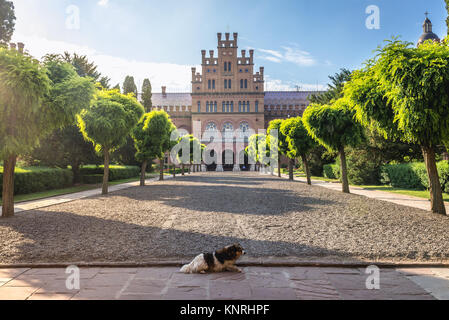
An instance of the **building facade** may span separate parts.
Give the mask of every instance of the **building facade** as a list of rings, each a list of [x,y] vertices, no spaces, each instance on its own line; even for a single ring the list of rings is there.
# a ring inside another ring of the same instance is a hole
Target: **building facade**
[[[217,33],[217,51],[211,50],[207,53],[205,49],[201,51],[201,70],[192,67],[192,93],[167,93],[166,87],[162,87],[162,93],[153,93],[153,110],[165,110],[170,116],[177,128],[189,133],[201,133],[199,138],[207,145],[214,144],[214,150],[211,155],[215,157],[214,165],[209,166],[209,170],[240,170],[249,168],[243,150],[247,145],[249,136],[255,133],[260,133],[267,128],[270,121],[278,119],[301,116],[309,104],[308,97],[315,92],[305,91],[280,92],[273,91],[265,92],[264,66],[255,71],[255,61],[254,50],[238,50],[238,34]],[[219,138],[210,139],[213,133],[219,133]]]

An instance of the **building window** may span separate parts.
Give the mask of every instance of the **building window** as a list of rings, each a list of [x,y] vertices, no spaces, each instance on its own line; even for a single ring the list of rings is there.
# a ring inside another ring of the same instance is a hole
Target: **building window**
[[[227,72],[227,66],[228,66],[226,61],[224,64],[224,72]]]
[[[215,80],[212,80],[212,89],[215,89]]]
[[[198,102],[198,113],[201,113],[201,102]]]
[[[243,112],[242,111],[242,103],[243,102],[239,101],[239,113]]]
[[[246,111],[246,103],[244,102],[242,102],[242,112],[245,113]]]
[[[255,112],[258,113],[259,111],[259,103],[257,100],[255,103]]]
[[[234,111],[234,104],[235,103],[231,102],[231,113],[235,112]]]
[[[206,112],[209,113],[209,102],[206,102]]]
[[[224,82],[224,88],[227,89],[228,87],[228,80],[225,79]]]
[[[250,103],[248,100],[247,105],[247,112],[250,113],[251,112],[250,109]]]
[[[229,102],[226,102],[226,112],[229,113],[230,111],[230,107]]]
[[[211,80],[208,80],[208,89],[211,89]]]
[[[248,83],[246,79],[245,80],[245,89],[247,89],[248,85]]]
[[[225,103],[223,100],[222,107],[222,112],[225,113]]]
[[[207,124],[205,130],[205,131],[210,132],[214,132],[218,131],[217,129],[217,125],[215,123],[211,122]]]
[[[231,82],[230,78],[228,81],[228,88],[231,89],[232,89]]]
[[[228,62],[228,71],[231,72],[231,62]]]
[[[214,105],[214,112],[217,113],[217,103],[215,100]]]
[[[243,89],[243,85],[244,83],[242,78],[240,81],[240,88]]]

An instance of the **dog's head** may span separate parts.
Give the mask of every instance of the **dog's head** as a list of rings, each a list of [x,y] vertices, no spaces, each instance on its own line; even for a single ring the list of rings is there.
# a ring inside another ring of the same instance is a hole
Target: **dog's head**
[[[246,254],[246,253],[243,248],[240,244],[236,244],[229,246],[228,246],[218,252],[222,254],[225,256],[226,260],[234,261],[238,260],[241,256]]]

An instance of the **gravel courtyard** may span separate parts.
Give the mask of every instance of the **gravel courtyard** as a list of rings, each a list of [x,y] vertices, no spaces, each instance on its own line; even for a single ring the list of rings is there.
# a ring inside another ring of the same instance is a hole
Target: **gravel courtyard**
[[[76,201],[39,210],[20,213],[10,219],[0,219],[0,264],[25,263],[94,262],[121,262],[140,263],[172,259],[185,260],[205,251],[211,251],[239,241],[246,249],[250,258],[271,257],[294,257],[299,260],[350,261],[376,260],[387,261],[449,261],[449,218],[436,215],[423,211],[354,195],[348,195],[318,187],[311,187],[304,184],[256,174],[204,173],[151,184],[146,187],[137,187],[101,196]]]

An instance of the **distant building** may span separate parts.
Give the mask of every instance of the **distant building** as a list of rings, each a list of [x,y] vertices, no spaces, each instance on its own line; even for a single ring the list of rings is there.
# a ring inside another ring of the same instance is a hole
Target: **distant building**
[[[426,18],[423,24],[423,33],[421,37],[419,38],[418,42],[418,46],[425,42],[425,41],[430,40],[434,41],[439,42],[441,41],[439,37],[434,33],[433,32],[433,27],[431,22],[428,17],[428,13],[426,11],[425,16],[426,14]]]
[[[309,104],[308,97],[318,91],[273,91],[265,92],[264,68],[260,67],[255,73],[254,66],[254,50],[241,50],[239,56],[238,47],[238,34],[234,33],[232,39],[228,32],[224,36],[218,32],[218,51],[217,56],[212,49],[206,56],[206,50],[202,50],[201,73],[192,67],[192,93],[168,93],[166,87],[162,87],[162,93],[154,93],[152,98],[153,110],[165,110],[170,116],[177,128],[192,133],[195,124],[201,123],[201,135],[208,132],[219,131],[223,136],[223,162],[217,154],[218,171],[222,169],[220,164],[224,164],[223,170],[239,170],[236,159],[243,159],[242,148],[247,147],[248,139],[246,132],[258,132],[267,128],[270,120],[301,116]],[[225,141],[225,134],[237,131],[243,134],[234,138],[233,148],[229,148],[229,141]],[[225,153],[234,159],[233,164],[225,164],[224,157]],[[248,166],[239,162],[241,169],[248,169]],[[207,145],[210,141],[204,138],[202,142]],[[208,168],[215,169],[216,165]]]

